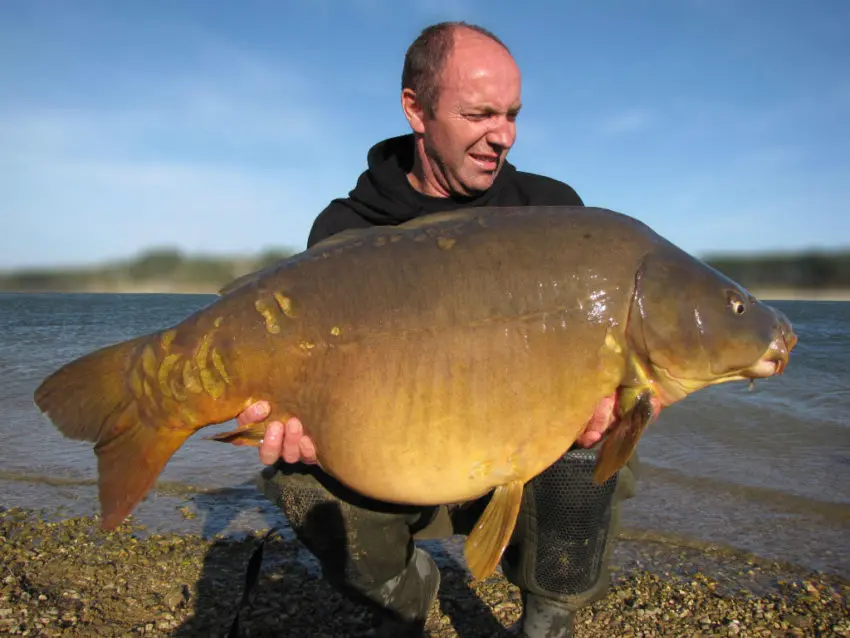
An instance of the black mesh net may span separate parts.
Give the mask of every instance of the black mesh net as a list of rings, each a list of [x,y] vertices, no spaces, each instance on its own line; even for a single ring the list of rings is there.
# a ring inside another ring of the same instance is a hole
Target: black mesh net
[[[608,539],[613,494],[616,486],[616,475],[601,485],[597,485],[591,480],[596,462],[596,454],[593,450],[575,449],[532,482],[537,522],[536,554],[534,562],[534,579],[539,587],[557,594],[573,595],[583,593],[595,585],[604,566],[606,543]]]

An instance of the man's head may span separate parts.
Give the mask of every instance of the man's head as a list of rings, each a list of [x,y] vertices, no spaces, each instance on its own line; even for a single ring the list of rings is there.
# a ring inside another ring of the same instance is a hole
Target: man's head
[[[494,35],[482,28],[457,22],[436,24],[424,30],[407,51],[402,76],[402,106],[416,138],[417,165],[410,179],[414,187],[427,194],[437,196],[471,196],[486,190],[491,186],[515,140],[516,132],[515,120],[521,106],[521,77],[519,68],[505,45]]]

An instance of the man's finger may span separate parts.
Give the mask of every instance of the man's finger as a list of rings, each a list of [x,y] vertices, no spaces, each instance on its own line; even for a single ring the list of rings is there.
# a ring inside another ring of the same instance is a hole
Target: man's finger
[[[602,439],[602,434],[596,431],[588,430],[583,433],[576,439],[576,443],[581,446],[586,448],[591,447],[597,443]]]
[[[262,443],[259,448],[259,456],[262,463],[266,465],[273,465],[281,455],[281,448],[283,440],[284,427],[282,423],[278,421],[273,421],[267,425]]]
[[[303,436],[300,441],[300,453],[302,462],[310,464],[315,464],[317,460],[315,447],[312,441],[308,436]]]
[[[261,421],[270,415],[270,404],[266,401],[259,401],[249,406],[238,415],[237,420],[237,425],[247,425],[247,424]]]
[[[300,445],[301,438],[303,437],[303,428],[299,420],[292,418],[286,422],[285,429],[282,452],[281,456],[287,463],[295,463],[299,461],[301,456]]]

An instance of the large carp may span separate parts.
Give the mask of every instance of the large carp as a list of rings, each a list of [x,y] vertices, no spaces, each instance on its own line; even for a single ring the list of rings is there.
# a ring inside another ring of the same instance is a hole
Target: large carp
[[[600,400],[616,392],[619,421],[601,445],[595,479],[602,483],[627,461],[652,414],[651,397],[665,407],[708,385],[780,374],[797,339],[786,317],[633,218],[604,209],[559,207],[479,208],[424,217],[399,226],[345,232],[265,270],[236,281],[215,302],[168,329],[109,346],[75,360],[48,377],[35,392],[35,402],[66,437],[95,441],[103,527],[118,525],[147,493],[173,453],[198,429],[232,419],[253,401],[269,400],[273,419],[297,415],[315,444],[321,468],[361,494],[384,501],[428,505],[466,501],[494,491],[488,507],[467,541],[466,558],[473,576],[483,578],[494,570],[514,529],[524,484],[560,457],[575,442]],[[258,444],[264,427],[252,425],[213,438],[237,444]]]

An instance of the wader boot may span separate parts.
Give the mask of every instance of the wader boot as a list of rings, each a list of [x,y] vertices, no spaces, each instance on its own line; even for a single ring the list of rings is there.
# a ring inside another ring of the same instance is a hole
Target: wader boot
[[[369,599],[381,606],[377,613],[379,624],[368,636],[376,638],[425,638],[425,626],[430,608],[436,598],[440,582],[440,576],[438,568],[432,557],[422,549],[416,548],[409,564],[401,574],[377,588],[366,593]]]
[[[564,604],[554,600],[540,597],[529,593],[524,598],[524,609],[523,618],[510,631],[518,638],[572,638],[574,634],[575,613]]]

